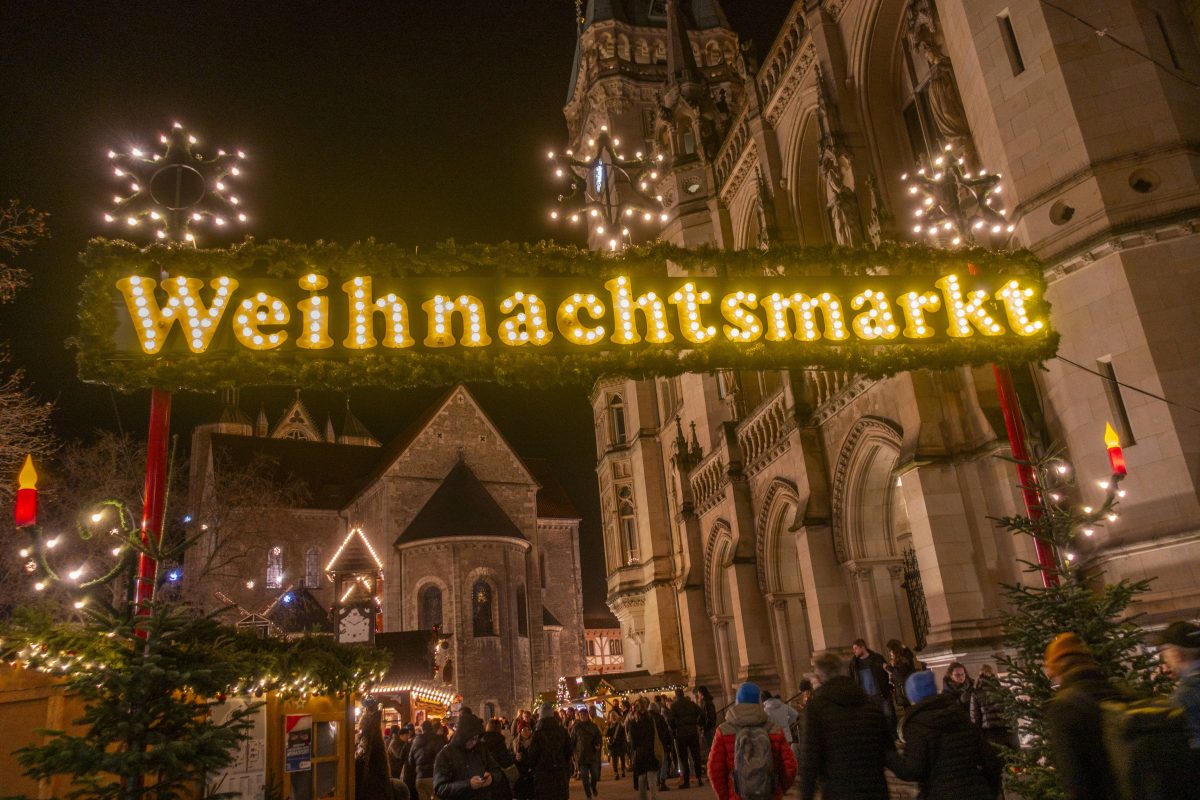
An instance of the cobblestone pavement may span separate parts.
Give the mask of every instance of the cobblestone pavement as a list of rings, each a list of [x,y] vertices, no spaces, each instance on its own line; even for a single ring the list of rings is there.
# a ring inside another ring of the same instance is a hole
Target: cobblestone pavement
[[[612,768],[606,763],[602,765],[601,778],[598,789],[598,800],[637,800],[638,794],[633,785],[632,774],[615,781]],[[706,782],[702,787],[693,780],[689,789],[677,789],[680,778],[673,778],[667,782],[670,791],[658,793],[660,800],[714,800],[715,796]],[[571,800],[586,800],[582,784],[578,781],[571,781]]]

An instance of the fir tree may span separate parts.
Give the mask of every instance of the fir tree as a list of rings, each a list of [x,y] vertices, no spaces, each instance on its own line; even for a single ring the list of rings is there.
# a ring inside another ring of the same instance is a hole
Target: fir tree
[[[1150,582],[1123,580],[1109,585],[1090,578],[1075,566],[1078,540],[1092,538],[1103,523],[1116,521],[1121,473],[1099,483],[1105,496],[1098,508],[1079,503],[1080,489],[1071,466],[1059,456],[1047,455],[1031,461],[1041,504],[1034,515],[997,518],[996,523],[1014,534],[1029,536],[1051,545],[1056,564],[1046,570],[1051,585],[1043,587],[1040,575],[1026,584],[1007,584],[1003,587],[1010,608],[1004,615],[1005,644],[1009,652],[998,658],[1006,691],[999,694],[1011,726],[1021,734],[1022,748],[1005,750],[1004,757],[1009,770],[1008,787],[1020,797],[1054,800],[1067,797],[1051,763],[1044,710],[1055,690],[1042,668],[1045,647],[1060,633],[1073,632],[1089,645],[1101,670],[1109,678],[1142,696],[1164,690],[1167,679],[1158,668],[1157,658],[1143,647],[1145,633],[1131,609],[1138,596],[1148,591]],[[1025,562],[1031,574],[1042,572],[1040,565]]]

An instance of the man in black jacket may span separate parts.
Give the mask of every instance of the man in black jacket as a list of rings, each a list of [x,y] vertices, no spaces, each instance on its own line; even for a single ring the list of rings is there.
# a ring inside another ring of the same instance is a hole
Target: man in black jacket
[[[460,714],[458,726],[448,745],[437,755],[434,765],[434,794],[438,800],[508,800],[511,796],[499,766],[481,744],[484,731],[482,721],[473,714]]]
[[[675,689],[675,700],[668,713],[668,720],[674,736],[677,753],[682,772],[682,781],[679,788],[689,788],[691,771],[688,763],[694,768],[698,784],[703,785],[702,775],[703,766],[700,751],[700,735],[704,716],[701,708],[684,694],[683,689]]]
[[[856,685],[877,703],[891,726],[891,730],[895,731],[895,709],[890,697],[891,685],[884,658],[878,653],[869,649],[864,639],[856,639],[851,648],[853,655],[849,667],[849,675]]]
[[[437,727],[430,719],[422,723],[421,730],[413,740],[408,759],[408,773],[413,779],[419,800],[432,800],[434,793],[434,766],[436,757],[447,744],[447,739],[437,731]]]
[[[814,800],[819,787],[823,800],[887,800],[888,792],[884,771],[886,760],[894,749],[893,731],[888,724],[877,701],[873,700],[846,675],[843,660],[834,653],[827,653],[815,659],[814,668],[821,683],[805,708],[800,779],[802,800]]]
[[[570,787],[572,748],[570,737],[556,715],[553,705],[546,703],[540,709],[538,722],[527,754],[528,762],[533,774],[534,796],[539,800],[569,800]]]

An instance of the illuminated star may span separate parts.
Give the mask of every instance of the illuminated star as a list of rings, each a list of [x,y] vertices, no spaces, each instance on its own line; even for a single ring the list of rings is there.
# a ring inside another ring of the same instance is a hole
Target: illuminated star
[[[589,223],[598,234],[608,237],[610,249],[616,250],[630,238],[630,222],[643,223],[665,222],[666,216],[662,211],[661,198],[648,194],[659,175],[661,156],[654,158],[645,157],[639,150],[632,159],[623,158],[619,151],[620,141],[610,136],[605,125],[597,137],[586,140],[586,151],[578,156],[569,149],[564,154],[548,153],[549,159],[555,163],[555,177],[568,183],[567,190],[558,196],[559,208],[550,212],[550,219]]]
[[[147,220],[157,239],[166,241],[195,243],[193,224],[206,221],[217,227],[246,222],[247,217],[239,197],[231,191],[228,181],[241,175],[240,164],[245,156],[243,152],[229,153],[219,149],[216,156],[207,159],[192,150],[198,140],[177,121],[168,133],[159,134],[163,152],[150,153],[133,146],[128,153],[108,152],[114,176],[122,182],[124,193],[113,196],[114,209],[104,215],[107,222],[118,224],[131,232],[140,229]]]
[[[973,174],[965,169],[965,158],[954,156],[948,145],[944,153],[935,158],[930,168],[921,167],[913,176],[906,175],[900,176],[908,182],[908,192],[920,200],[914,215],[917,219],[912,231],[949,241],[953,246],[988,236],[995,237],[1012,233],[1016,227],[1006,219],[1005,210],[997,207],[1001,176],[982,169]]]

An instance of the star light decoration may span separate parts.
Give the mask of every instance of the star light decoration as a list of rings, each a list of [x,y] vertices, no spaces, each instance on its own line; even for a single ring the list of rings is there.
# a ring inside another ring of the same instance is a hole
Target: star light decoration
[[[555,164],[554,174],[556,179],[568,182],[567,189],[557,197],[559,207],[549,212],[551,221],[565,220],[573,224],[584,222],[601,237],[608,237],[607,246],[612,251],[616,251],[631,240],[630,223],[650,224],[666,222],[667,216],[662,210],[662,196],[650,196],[653,184],[659,177],[663,156],[648,157],[638,150],[632,159],[625,159],[620,152],[621,139],[610,136],[607,126],[602,126],[598,137],[588,138],[584,152],[576,155],[571,148],[560,154],[550,150],[547,158]]]
[[[915,234],[924,234],[955,246],[973,243],[986,238],[996,239],[1012,233],[1016,227],[1007,220],[1005,210],[997,207],[1001,176],[981,169],[973,173],[965,167],[965,157],[956,156],[951,146],[947,144],[942,153],[935,158],[930,168],[922,166],[912,175],[906,173],[900,177],[906,181],[909,194],[921,200],[913,215],[916,219],[912,229]]]
[[[199,141],[179,122],[174,122],[170,131],[159,135],[162,152],[150,153],[136,145],[126,153],[108,151],[114,177],[122,181],[125,193],[113,196],[114,209],[104,215],[105,221],[135,230],[148,222],[158,240],[194,244],[196,236],[192,229],[193,224],[208,221],[218,228],[234,223],[247,221],[240,198],[231,192],[227,182],[241,174],[240,162],[246,157],[242,150],[231,153],[218,149],[215,157],[207,158],[192,149]]]

